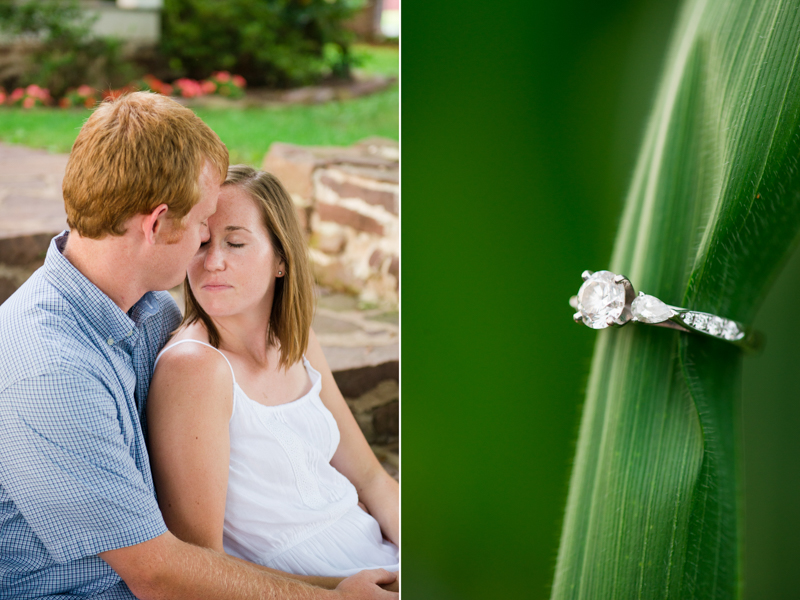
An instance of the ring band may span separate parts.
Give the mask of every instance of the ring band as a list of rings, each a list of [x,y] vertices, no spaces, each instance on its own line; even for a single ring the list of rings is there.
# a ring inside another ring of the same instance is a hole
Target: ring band
[[[582,275],[584,282],[577,295],[570,298],[570,305],[577,311],[573,317],[575,321],[594,329],[623,326],[632,321],[704,335],[732,343],[749,351],[756,351],[762,346],[762,336],[742,323],[707,313],[668,305],[657,298],[640,292],[637,296],[631,283],[627,277],[607,271],[584,271]]]

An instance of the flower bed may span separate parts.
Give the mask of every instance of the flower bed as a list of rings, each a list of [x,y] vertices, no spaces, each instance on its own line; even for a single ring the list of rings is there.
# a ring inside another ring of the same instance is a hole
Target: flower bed
[[[176,80],[171,84],[161,81],[152,75],[148,75],[122,88],[100,90],[84,85],[69,90],[59,99],[52,98],[49,91],[36,85],[18,88],[8,93],[0,86],[0,106],[20,106],[26,109],[42,106],[56,105],[62,108],[82,107],[92,108],[101,100],[112,99],[133,91],[149,91],[165,95],[186,98],[196,98],[206,96],[218,96],[234,99],[244,97],[246,82],[240,75],[233,75],[225,71],[214,72],[208,79],[200,81],[184,78]]]

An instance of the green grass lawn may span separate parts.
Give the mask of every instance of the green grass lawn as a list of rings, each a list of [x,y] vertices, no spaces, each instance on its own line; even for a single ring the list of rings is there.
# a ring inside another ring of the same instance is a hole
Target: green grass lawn
[[[377,46],[362,44],[354,44],[352,47],[352,53],[359,63],[357,68],[361,71],[370,74],[377,74],[399,76],[399,52],[397,46]]]
[[[232,164],[242,162],[259,167],[270,145],[276,141],[307,145],[348,145],[366,137],[377,135],[397,139],[399,135],[399,95],[397,85],[388,90],[368,96],[351,100],[310,106],[297,105],[281,107],[237,109],[196,109],[196,113],[216,132],[229,148]],[[66,110],[54,108],[28,110],[0,106],[0,142],[47,149],[52,152],[69,152],[80,128],[90,113],[86,110]],[[396,48],[356,45],[353,51],[363,59],[361,69],[369,73],[398,74],[398,52]]]

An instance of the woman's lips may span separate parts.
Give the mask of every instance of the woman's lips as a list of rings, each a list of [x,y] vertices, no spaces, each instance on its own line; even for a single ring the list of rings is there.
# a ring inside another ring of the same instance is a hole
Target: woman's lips
[[[210,292],[221,291],[232,288],[231,286],[224,284],[207,284],[202,286],[202,289]]]

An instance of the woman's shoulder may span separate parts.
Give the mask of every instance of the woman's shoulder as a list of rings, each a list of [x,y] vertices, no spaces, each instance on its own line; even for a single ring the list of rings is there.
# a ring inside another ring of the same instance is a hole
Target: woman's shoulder
[[[234,378],[226,358],[217,350],[203,341],[179,331],[165,346],[158,358],[149,390],[147,405],[148,420],[152,436],[153,424],[161,431],[170,431],[188,420],[195,424],[227,423],[231,419],[234,403]]]
[[[208,336],[204,328],[192,325],[179,329],[167,343],[159,354],[154,373],[154,380],[165,380],[172,383],[188,379],[206,385],[217,382],[231,385],[233,376],[231,367],[226,357],[218,350],[209,344]]]

